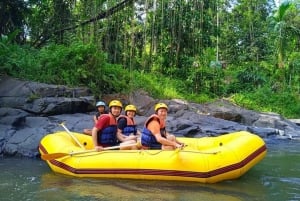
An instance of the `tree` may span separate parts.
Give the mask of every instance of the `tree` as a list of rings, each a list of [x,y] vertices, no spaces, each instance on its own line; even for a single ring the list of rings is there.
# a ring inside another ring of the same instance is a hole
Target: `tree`
[[[278,60],[277,60],[279,69],[284,67],[284,63],[285,53],[288,45],[289,31],[290,27],[291,29],[291,24],[289,24],[288,14],[290,9],[292,8],[293,4],[288,1],[286,1],[281,4],[280,5],[278,9],[274,15],[271,19],[271,24],[276,34],[275,40],[276,42],[277,56]]]
[[[16,37],[15,35],[14,41],[18,43],[22,43],[25,42],[26,36],[25,34],[26,30],[25,16],[29,14],[29,10],[25,1],[21,0],[1,0],[0,5],[0,37],[9,35],[13,33],[13,32],[17,32]]]
[[[268,0],[238,0],[237,3],[223,12],[221,19],[223,19],[220,25],[221,32],[220,47],[221,56],[227,59],[229,63],[238,64],[253,63],[257,63],[267,58],[269,52],[267,43],[268,39],[267,25],[266,20],[272,8],[272,5],[270,5]]]

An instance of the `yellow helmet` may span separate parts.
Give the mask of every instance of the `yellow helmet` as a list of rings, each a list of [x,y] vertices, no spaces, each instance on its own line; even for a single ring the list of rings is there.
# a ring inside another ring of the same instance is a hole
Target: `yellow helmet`
[[[137,110],[135,106],[133,105],[127,105],[125,108],[125,112],[128,111],[132,111],[136,112]]]
[[[123,107],[122,104],[119,100],[112,100],[109,104],[109,108],[114,107],[112,106],[116,106],[122,108]]]
[[[164,103],[158,103],[155,105],[155,109],[154,107],[155,113],[158,109],[162,108],[166,108],[164,109],[168,110],[168,106]]]

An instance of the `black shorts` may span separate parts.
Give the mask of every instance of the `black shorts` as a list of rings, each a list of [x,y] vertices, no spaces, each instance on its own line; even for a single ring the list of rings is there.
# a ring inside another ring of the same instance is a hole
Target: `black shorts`
[[[162,145],[160,144],[152,144],[149,148],[149,146],[142,145],[143,149],[155,150],[159,150],[162,149]]]

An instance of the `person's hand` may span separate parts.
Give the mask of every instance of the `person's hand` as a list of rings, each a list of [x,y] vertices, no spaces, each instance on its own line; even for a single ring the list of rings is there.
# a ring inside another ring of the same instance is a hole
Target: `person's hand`
[[[101,146],[96,146],[95,149],[97,151],[103,151],[105,149]]]
[[[184,144],[182,144],[176,143],[175,148],[182,149],[184,146]]]
[[[126,135],[126,140],[137,140],[137,136],[133,135],[135,134],[131,134],[127,137]]]

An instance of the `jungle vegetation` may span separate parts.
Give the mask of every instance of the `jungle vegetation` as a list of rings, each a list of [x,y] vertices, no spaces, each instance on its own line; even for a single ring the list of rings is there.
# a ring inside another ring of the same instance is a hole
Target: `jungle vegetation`
[[[290,118],[300,118],[300,0],[281,1],[265,0],[108,0],[2,0],[0,4],[0,74],[40,82],[73,86],[85,86],[90,88],[99,99],[104,93],[127,93],[142,88],[154,97],[163,99],[180,98],[190,101],[201,103],[220,98],[226,98],[245,108],[268,112],[275,112]]]

